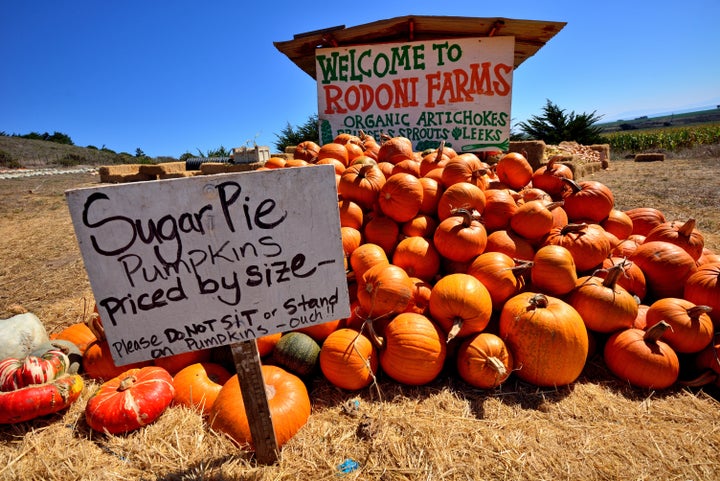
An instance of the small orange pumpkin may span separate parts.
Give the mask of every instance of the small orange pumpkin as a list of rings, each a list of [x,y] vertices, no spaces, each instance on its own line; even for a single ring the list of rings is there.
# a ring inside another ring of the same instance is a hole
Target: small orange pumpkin
[[[462,379],[472,386],[484,389],[491,389],[498,386],[508,379],[513,369],[513,359],[512,354],[500,337],[491,333],[483,332],[467,338],[458,349],[456,362],[458,373]]]
[[[469,274],[455,273],[442,277],[432,288],[429,306],[431,316],[446,333],[448,341],[456,337],[465,337],[483,331],[488,325],[492,312],[492,300],[487,289],[481,281]]]
[[[232,376],[229,371],[219,364],[207,362],[202,362],[189,365],[179,371],[173,378],[173,385],[175,389],[174,403],[179,405],[198,410],[205,416],[209,415],[212,406],[224,383]]]
[[[373,382],[379,363],[377,352],[369,338],[354,329],[342,328],[330,334],[325,340],[322,345],[319,357],[320,369],[327,380],[332,384],[343,389],[352,390],[358,390],[368,386]]]

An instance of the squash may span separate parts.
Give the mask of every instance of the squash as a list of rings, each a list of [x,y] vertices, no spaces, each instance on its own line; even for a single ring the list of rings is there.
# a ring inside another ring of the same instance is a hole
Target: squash
[[[26,311],[26,313],[18,314],[9,318],[0,320],[0,360],[11,358],[22,359],[35,350],[40,346],[49,342],[49,337],[43,324],[35,314]]]
[[[304,383],[300,378],[278,366],[268,365],[262,365],[261,369],[278,449],[292,438],[308,420],[311,412],[311,405],[309,395]],[[212,407],[209,418],[212,429],[225,433],[239,445],[247,445],[253,449],[251,431],[237,374],[233,375],[223,386]]]
[[[88,401],[85,410],[86,421],[93,430],[113,434],[129,432],[154,422],[167,408],[173,400],[175,392],[172,377],[165,369],[155,366],[130,369],[101,385]]]
[[[0,424],[13,424],[31,420],[39,417],[58,412],[68,407],[78,399],[83,389],[84,385],[82,377],[76,374],[63,374],[48,383],[28,386],[17,390],[6,392],[0,392]]]
[[[465,337],[483,331],[488,325],[492,312],[492,299],[487,289],[481,281],[469,274],[455,273],[442,277],[432,288],[429,301],[429,308],[432,319],[440,326],[447,335],[447,340],[451,341],[455,337]]]
[[[317,366],[318,359],[320,352],[320,347],[316,341],[307,334],[298,331],[294,331],[283,334],[273,349],[271,358],[274,363],[299,376],[307,376],[313,373]]]
[[[40,356],[31,355],[22,359],[8,358],[0,361],[0,391],[4,392],[13,391],[33,385],[49,383],[66,372],[70,364],[69,358],[60,350],[48,350]]]
[[[96,337],[92,330],[84,322],[79,322],[70,325],[59,332],[50,336],[50,340],[62,340],[72,342],[77,347],[81,355],[86,350],[90,343],[94,341]]]

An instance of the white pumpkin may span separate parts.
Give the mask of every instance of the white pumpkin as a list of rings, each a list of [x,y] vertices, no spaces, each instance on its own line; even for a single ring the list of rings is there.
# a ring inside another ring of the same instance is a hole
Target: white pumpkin
[[[49,343],[49,338],[46,329],[36,315],[28,312],[5,319],[0,319],[0,360],[11,358],[23,359],[43,344]]]

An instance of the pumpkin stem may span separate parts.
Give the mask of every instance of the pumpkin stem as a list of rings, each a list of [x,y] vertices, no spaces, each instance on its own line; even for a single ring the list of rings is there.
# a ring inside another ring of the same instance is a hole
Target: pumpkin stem
[[[621,275],[625,275],[625,268],[631,264],[624,259],[623,260],[609,268],[604,270],[607,274],[604,280],[602,285],[607,288],[614,289]]]
[[[448,343],[457,336],[461,329],[464,321],[461,317],[454,317],[453,324],[447,335],[446,343]]]
[[[464,217],[462,226],[467,227],[471,224],[474,219],[474,212],[468,208],[464,207],[456,208],[450,211],[450,215],[456,215]]]
[[[568,185],[569,185],[572,190],[573,193],[581,192],[582,188],[577,181],[576,183],[573,179],[568,179],[570,178],[563,177],[562,180],[564,182]]]
[[[707,314],[712,311],[712,307],[705,305],[697,305],[693,307],[686,310],[686,311],[691,320],[696,320],[703,314]]]
[[[689,218],[683,225],[679,227],[677,232],[681,236],[685,238],[690,238],[694,231],[696,224],[696,220],[693,218]]]
[[[670,324],[663,320],[648,328],[643,337],[644,341],[649,344],[656,344],[666,331],[671,328]]]
[[[120,392],[122,392],[128,389],[133,386],[133,385],[137,380],[136,376],[131,375],[126,377],[121,381],[119,386],[117,390]]]
[[[579,232],[586,228],[588,224],[586,223],[572,223],[565,225],[561,230],[561,235],[565,235],[572,232]]]
[[[498,358],[494,356],[489,356],[486,360],[489,365],[497,372],[497,379],[501,379],[507,376],[507,369],[504,363]]]
[[[560,200],[561,201],[556,201],[549,203],[545,205],[545,208],[551,211],[556,208],[561,207],[564,205],[564,201]]]
[[[443,152],[445,144],[445,139],[440,142],[439,148],[438,146],[437,151],[434,163],[439,163],[442,159]]]
[[[367,320],[363,323],[363,327],[367,327],[368,336],[370,340],[377,349],[381,350],[385,348],[386,344],[385,339],[377,334],[374,327],[372,320]]]
[[[526,311],[534,310],[540,308],[546,308],[548,304],[549,300],[545,295],[541,294],[536,294],[529,300],[529,304]]]

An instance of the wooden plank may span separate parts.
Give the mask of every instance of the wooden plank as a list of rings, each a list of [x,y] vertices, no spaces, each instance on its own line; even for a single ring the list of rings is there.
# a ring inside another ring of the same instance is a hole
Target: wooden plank
[[[261,361],[255,338],[247,341],[232,344],[231,348],[240,384],[245,410],[248,420],[257,461],[262,464],[273,464],[279,459],[279,450],[274,432],[274,427],[266,393],[261,367]]]

